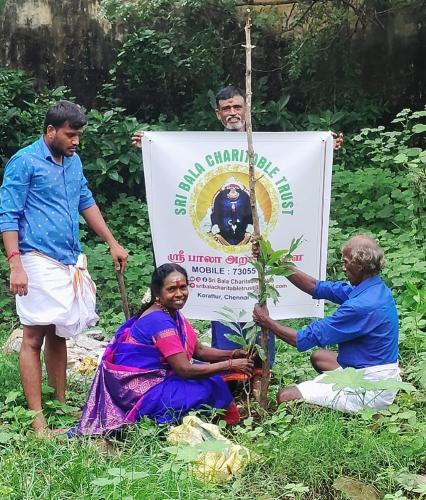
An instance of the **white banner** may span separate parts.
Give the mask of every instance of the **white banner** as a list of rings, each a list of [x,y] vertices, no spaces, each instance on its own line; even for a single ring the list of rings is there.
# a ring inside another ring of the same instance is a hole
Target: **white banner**
[[[254,302],[247,293],[256,289],[256,272],[249,262],[251,244],[245,243],[253,229],[249,200],[248,162],[246,134],[237,132],[147,132],[144,137],[142,147],[149,214],[156,263],[176,262],[185,267],[189,275],[190,293],[185,312],[187,317],[195,319],[221,319],[216,312],[226,305],[244,313],[242,321],[250,320]],[[262,235],[271,241],[274,250],[287,248],[293,238],[303,237],[303,242],[294,254],[294,261],[300,269],[317,278],[324,279],[326,267],[333,141],[329,132],[303,132],[299,133],[254,133],[255,163],[257,176],[256,193]],[[323,302],[314,300],[289,283],[285,277],[275,277],[275,285],[280,293],[278,305],[268,304],[271,316],[276,319],[323,316]]]

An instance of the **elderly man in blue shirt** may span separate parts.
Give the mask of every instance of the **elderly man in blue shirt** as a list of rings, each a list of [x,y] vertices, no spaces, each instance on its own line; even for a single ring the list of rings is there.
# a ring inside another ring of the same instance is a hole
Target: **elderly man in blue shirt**
[[[20,374],[28,407],[37,413],[32,427],[39,436],[48,434],[41,404],[41,375],[40,352],[44,341],[44,355],[49,384],[54,390],[54,395],[60,402],[65,402],[66,368],[67,354],[65,341],[96,323],[98,318],[95,311],[95,286],[87,272],[79,241],[79,218],[81,213],[89,226],[108,244],[117,270],[124,272],[128,256],[127,251],[119,245],[108,228],[88,187],[80,159],[76,152],[80,137],[87,120],[80,107],[72,102],[60,101],[47,112],[44,124],[44,134],[39,140],[17,152],[6,165],[3,183],[0,189],[0,229],[10,267],[10,290],[16,297],[17,311],[23,326],[23,341],[20,352]]]
[[[394,379],[399,380],[398,355],[398,316],[395,303],[390,290],[379,276],[384,260],[383,251],[373,239],[365,235],[357,235],[350,239],[342,248],[343,269],[350,283],[343,282],[319,281],[299,270],[287,278],[290,282],[316,299],[325,299],[340,305],[333,315],[313,322],[305,328],[298,331],[283,325],[271,319],[266,307],[255,306],[253,318],[259,324],[266,327],[279,338],[301,351],[305,351],[315,347],[322,348],[312,353],[311,360],[314,368],[320,373],[351,367],[362,371],[365,379],[370,380]],[[385,408],[392,403],[396,395],[395,391],[368,391],[362,398],[350,388],[340,391],[333,391],[333,385],[323,382],[324,373],[313,380],[279,390],[277,397],[279,403],[295,400],[304,400],[313,404],[330,407],[344,411],[355,412],[367,406],[380,409]],[[338,344],[337,352],[323,347]]]

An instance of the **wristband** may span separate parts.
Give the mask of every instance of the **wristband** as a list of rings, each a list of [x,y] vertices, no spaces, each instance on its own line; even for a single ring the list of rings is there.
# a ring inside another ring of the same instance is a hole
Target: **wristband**
[[[229,370],[232,371],[232,360],[230,357],[228,360]]]
[[[17,255],[20,255],[20,251],[12,251],[6,258],[7,261],[10,261],[10,259]]]

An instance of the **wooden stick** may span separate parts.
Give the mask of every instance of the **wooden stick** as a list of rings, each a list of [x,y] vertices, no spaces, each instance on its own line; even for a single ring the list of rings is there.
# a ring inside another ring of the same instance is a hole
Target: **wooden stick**
[[[252,214],[254,233],[254,241],[258,242],[261,237],[255,190],[256,180],[254,166],[254,153],[252,129],[251,108],[252,95],[251,82],[252,67],[251,62],[251,50],[255,47],[251,45],[251,24],[250,9],[247,9],[247,18],[245,28],[246,42],[245,46],[246,52],[246,127],[248,148],[249,166],[249,180],[250,202]],[[259,403],[262,408],[266,409],[267,405],[267,395],[270,378],[270,369],[268,355],[268,330],[262,326],[261,335],[261,346],[265,354],[266,358],[262,363],[262,373]],[[259,290],[262,291],[265,286],[265,276],[259,274]]]
[[[123,310],[125,317],[127,321],[130,317],[130,311],[129,309],[127,293],[124,280],[124,276],[122,272],[116,270],[116,276],[120,293],[122,302]]]

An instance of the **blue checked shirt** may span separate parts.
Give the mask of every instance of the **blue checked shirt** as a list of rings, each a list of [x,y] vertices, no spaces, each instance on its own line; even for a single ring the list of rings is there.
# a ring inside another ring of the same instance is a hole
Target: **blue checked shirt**
[[[23,254],[35,250],[44,254],[65,264],[75,264],[81,251],[79,239],[79,213],[95,204],[95,202],[84,175],[80,158],[77,154],[63,158],[63,166],[56,164],[42,137],[34,143],[20,150],[11,158],[6,166],[2,185],[0,189],[0,232],[11,231],[18,231],[19,249]]]
[[[324,347],[331,344],[338,344],[338,354],[337,361],[344,368],[349,367],[360,368],[391,363],[395,363],[398,358],[398,316],[396,306],[390,290],[378,275],[365,280],[356,286],[343,282],[318,281],[314,290],[313,299],[325,299],[341,305],[332,316],[313,322],[304,329],[298,331],[296,344],[299,351],[305,351],[315,346]]]

